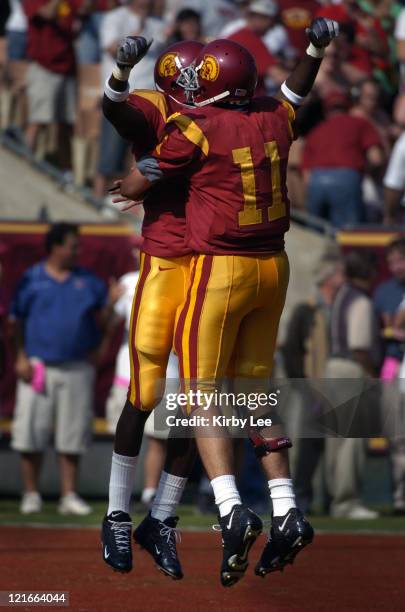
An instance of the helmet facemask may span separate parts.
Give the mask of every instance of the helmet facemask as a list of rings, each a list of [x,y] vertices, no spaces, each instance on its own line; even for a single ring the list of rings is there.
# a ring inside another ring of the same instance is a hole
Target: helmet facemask
[[[176,81],[176,85],[184,89],[187,103],[190,104],[194,104],[194,95],[200,88],[197,72],[193,64],[186,67],[182,67],[177,57],[176,60],[176,64],[179,70],[180,74]]]
[[[201,91],[198,73],[202,66],[203,62],[202,62],[196,67],[192,64],[185,68],[180,68],[180,73],[181,73],[176,82],[179,86],[185,89],[187,102],[199,108],[211,104],[227,97],[231,94],[228,90],[212,98],[199,102],[195,101],[195,94]]]

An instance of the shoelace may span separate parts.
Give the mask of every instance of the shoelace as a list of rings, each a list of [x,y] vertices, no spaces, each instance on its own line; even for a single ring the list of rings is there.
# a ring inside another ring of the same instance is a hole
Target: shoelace
[[[180,532],[176,528],[170,527],[161,522],[162,526],[160,530],[160,535],[167,538],[167,542],[170,552],[173,557],[176,557],[177,553],[176,548],[176,542],[181,542],[181,536]]]
[[[130,537],[131,533],[132,523],[128,522],[116,522],[110,521],[111,527],[112,532],[113,530],[116,545],[118,552],[122,553],[126,553],[130,551]]]

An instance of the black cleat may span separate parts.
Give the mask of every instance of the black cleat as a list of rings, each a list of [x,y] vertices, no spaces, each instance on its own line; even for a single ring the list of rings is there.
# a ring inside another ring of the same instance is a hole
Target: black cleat
[[[219,521],[222,533],[223,557],[220,573],[221,584],[226,587],[234,586],[243,576],[248,566],[248,554],[255,541],[262,531],[263,525],[261,519],[251,510],[243,505],[235,505],[228,515],[219,518]]]
[[[260,559],[255,569],[255,574],[262,577],[269,573],[276,571],[283,571],[285,565],[293,563],[296,556],[306,546],[312,542],[314,536],[314,532],[312,527],[299,509],[295,508],[288,511],[286,515],[282,517],[273,517],[271,530],[267,542]]]
[[[117,571],[126,573],[132,571],[132,560],[131,537],[132,523],[131,518],[128,514],[121,511],[115,511],[104,517],[102,525],[102,542],[103,558],[105,562]]]
[[[179,580],[183,578],[183,572],[177,555],[176,540],[178,534],[176,527],[178,521],[178,517],[169,517],[163,521],[153,518],[149,513],[133,533],[134,540],[152,556],[159,570],[175,580]]]

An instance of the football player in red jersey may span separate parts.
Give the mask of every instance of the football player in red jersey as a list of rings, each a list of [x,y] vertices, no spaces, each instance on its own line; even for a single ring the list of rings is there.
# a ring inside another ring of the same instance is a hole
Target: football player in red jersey
[[[181,181],[175,178],[163,182],[145,198],[143,203],[145,214],[142,229],[143,239],[139,280],[133,302],[129,340],[131,368],[131,377],[127,400],[117,425],[109,486],[109,504],[102,528],[103,560],[116,570],[129,572],[132,568],[131,525],[129,506],[145,421],[153,408],[158,404],[164,392],[166,368],[173,343],[174,329],[177,309],[184,300],[189,277],[191,250],[185,241],[186,228],[185,213],[186,191]],[[143,56],[149,47],[147,41],[140,36],[123,40],[117,52],[117,65],[105,86],[103,105],[104,113],[123,137],[132,142],[134,155],[137,160],[158,144],[170,115],[183,109],[191,92],[184,88],[189,86],[188,67],[203,47],[201,43],[190,41],[177,43],[165,50],[157,60],[155,70],[156,91],[138,90],[129,93],[128,78],[131,69]],[[152,510],[135,532],[136,540],[151,553],[159,568],[174,579],[181,579],[183,574],[177,555],[175,533],[177,519],[173,515],[194,462],[196,451],[194,440],[174,440],[168,442],[168,456]]]
[[[184,391],[196,389],[213,393],[226,373],[232,354],[236,353],[234,368],[235,381],[245,378],[255,380],[255,391],[265,391],[272,369],[276,337],[288,283],[289,269],[284,247],[284,234],[289,228],[289,206],[285,184],[288,153],[293,137],[294,108],[304,101],[312,86],[321,62],[325,47],[338,33],[337,23],[327,19],[315,19],[308,30],[310,44],[305,55],[275,98],[253,98],[256,76],[254,60],[244,48],[231,41],[213,41],[204,48],[195,63],[194,102],[198,108],[170,119],[167,134],[153,154],[143,159],[121,186],[122,194],[130,198],[138,197],[164,178],[182,175],[189,183],[189,199],[187,205],[187,227],[188,245],[198,254],[193,257],[189,290],[177,323],[175,339]],[[272,428],[253,428],[258,432],[251,437],[268,479],[273,508],[272,526],[268,541],[256,569],[258,575],[281,569],[313,538],[313,530],[296,506],[289,469],[287,448],[292,445],[274,421]],[[233,470],[232,444],[229,438],[197,436],[199,452],[212,484],[219,511],[223,542],[223,559],[220,576],[223,586],[234,585],[245,573],[249,549],[263,528],[259,517],[241,503]]]

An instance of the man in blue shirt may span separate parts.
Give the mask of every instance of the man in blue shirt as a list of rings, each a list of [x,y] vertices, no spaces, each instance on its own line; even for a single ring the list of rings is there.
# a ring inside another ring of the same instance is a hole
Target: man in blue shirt
[[[42,503],[38,485],[42,456],[55,425],[55,445],[60,457],[61,493],[59,513],[87,514],[92,510],[75,492],[79,458],[86,449],[91,435],[93,388],[95,373],[93,362],[113,311],[113,303],[118,295],[116,286],[108,293],[105,284],[92,273],[76,266],[79,245],[78,228],[73,224],[61,223],[52,226],[45,237],[46,259],[28,269],[24,274],[17,288],[11,307],[11,318],[14,323],[17,348],[16,371],[18,378],[16,403],[12,434],[12,447],[21,453],[24,490],[20,510],[24,513],[39,512]]]
[[[385,338],[385,358],[381,378],[386,381],[383,387],[383,399],[384,421],[393,423],[399,417],[405,403],[405,396],[400,390],[398,383],[399,368],[404,355],[404,346],[402,342],[395,338],[395,332],[393,328],[395,321],[395,316],[405,296],[405,238],[398,238],[389,244],[386,255],[388,267],[392,277],[378,286],[374,294],[374,306],[380,318]],[[405,439],[399,435],[390,439],[390,451],[392,472],[394,507],[394,513],[405,515]]]

